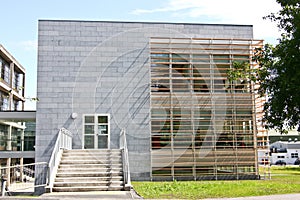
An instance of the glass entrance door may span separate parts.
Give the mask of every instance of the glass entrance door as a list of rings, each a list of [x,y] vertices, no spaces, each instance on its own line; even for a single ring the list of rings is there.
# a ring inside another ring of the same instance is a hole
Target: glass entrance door
[[[84,149],[108,149],[109,147],[109,134],[110,130],[109,123],[109,116],[108,114],[104,114],[102,115],[85,115],[84,118]]]

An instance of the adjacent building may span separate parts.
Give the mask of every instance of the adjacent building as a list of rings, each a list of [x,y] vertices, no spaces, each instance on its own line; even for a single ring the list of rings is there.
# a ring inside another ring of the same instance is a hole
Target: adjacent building
[[[294,129],[290,130],[289,130],[287,134],[283,134],[274,130],[270,130],[268,131],[270,143],[273,143],[279,141],[287,141],[285,142],[292,140],[296,140],[300,141],[300,135],[298,130]]]
[[[262,134],[263,130],[258,122],[261,115],[257,96],[254,92],[255,85],[247,80],[243,81],[229,82],[226,74],[235,60],[249,62],[252,67],[257,67],[251,58],[256,48],[261,47],[263,42],[253,39],[253,27],[249,25],[166,23],[50,20],[40,20],[38,34],[38,60],[37,95],[39,99],[36,116],[36,162],[48,162],[59,130],[64,127],[73,133],[73,149],[119,149],[119,138],[121,130],[126,130],[130,162],[131,176],[133,180],[206,180],[233,179],[258,179],[257,150],[257,136]]]
[[[290,137],[290,140],[288,141],[279,141],[275,142],[270,145],[270,150],[271,164],[277,164],[282,163],[292,165],[294,165],[296,160],[300,158],[300,143],[296,137],[293,141]],[[282,161],[284,162],[279,162]]]
[[[16,164],[24,163],[24,158],[30,158],[34,159],[34,151],[25,153],[23,152],[27,150],[24,144],[24,138],[26,138],[26,132],[25,134],[26,124],[21,120],[17,120],[15,117],[11,118],[9,114],[12,110],[17,113],[24,110],[25,94],[25,68],[0,44],[0,109],[1,113],[0,128],[0,161],[1,167],[6,166],[10,166]],[[18,116],[19,114],[14,115]]]

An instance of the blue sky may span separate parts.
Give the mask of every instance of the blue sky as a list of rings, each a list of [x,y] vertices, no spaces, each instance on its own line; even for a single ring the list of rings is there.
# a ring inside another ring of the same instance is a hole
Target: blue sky
[[[94,0],[10,0],[1,2],[0,22],[1,26],[0,37],[0,42],[26,69],[26,97],[36,97],[36,81],[37,59],[37,27],[39,19],[66,19],[89,20],[98,20],[102,21],[106,20],[121,21],[149,21],[172,22],[234,24],[247,24],[254,25],[254,39],[263,39],[267,42],[271,43],[275,43],[279,35],[278,31],[274,23],[267,20],[263,20],[262,17],[272,12],[278,11],[279,7],[275,0],[254,0],[250,1],[236,0],[167,0],[163,1],[155,0],[148,1],[144,0],[112,0],[108,1]],[[26,101],[25,109],[35,109],[35,102]]]

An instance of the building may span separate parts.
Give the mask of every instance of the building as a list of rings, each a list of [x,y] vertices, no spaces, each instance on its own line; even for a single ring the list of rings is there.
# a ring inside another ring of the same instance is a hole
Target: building
[[[24,163],[24,159],[30,158],[34,160],[34,151],[28,152],[24,152],[28,150],[24,145],[26,134],[26,125],[23,120],[18,120],[16,116],[21,116],[20,112],[24,110],[25,94],[25,68],[0,44],[0,109],[1,113],[0,126],[0,160],[1,166],[9,166],[17,164]],[[12,112],[16,113],[15,117],[10,117]]]
[[[300,158],[300,143],[296,137],[294,140],[290,139],[289,141],[279,141],[275,142],[270,145],[271,163],[271,164],[275,164],[280,160],[284,161],[285,164],[289,164],[293,165],[294,164],[296,160]]]
[[[295,139],[299,141],[300,141],[300,138],[299,131],[295,129],[291,129],[293,130],[289,130],[286,134],[283,134],[274,130],[270,130],[268,131],[269,135],[269,137],[270,143],[274,143],[278,141],[286,141],[295,140]]]
[[[262,46],[262,41],[253,39],[253,27],[249,25],[222,25],[206,24],[127,22],[48,20],[40,20],[38,35],[38,73],[37,94],[39,99],[36,116],[36,162],[49,162],[58,131],[63,127],[73,133],[72,143],[73,149],[116,149],[120,147],[119,140],[121,129],[126,131],[132,180],[208,180],[231,179],[258,179],[257,150],[257,135],[262,131],[256,113],[262,108],[256,108],[258,97],[253,93],[254,85],[247,81],[230,83],[227,79],[226,73],[234,61],[245,61],[256,67],[251,58],[255,49]]]
[[[0,106],[1,111],[9,111],[14,110],[12,111],[24,110],[24,104],[25,100],[24,96],[25,76],[25,70],[22,65],[20,65],[14,57],[1,45],[0,46],[0,60],[1,76],[1,80],[0,84],[1,88],[1,108]]]
[[[294,164],[295,160],[295,156],[290,154],[293,152],[286,152],[289,151],[295,151],[299,148],[294,148],[294,144],[295,145],[297,146],[297,142],[298,140],[299,142],[300,138],[299,132],[295,129],[291,130],[289,130],[287,134],[283,134],[274,130],[268,130],[268,134],[263,134],[263,135],[258,141],[258,147],[260,147],[258,151],[258,162],[263,165],[268,164],[276,164],[277,161],[282,160],[286,163],[289,164]],[[285,148],[279,147],[282,146],[287,146],[282,143],[287,143],[289,147],[293,146],[292,150],[289,148],[283,147]],[[296,141],[296,143],[289,143],[292,141]]]

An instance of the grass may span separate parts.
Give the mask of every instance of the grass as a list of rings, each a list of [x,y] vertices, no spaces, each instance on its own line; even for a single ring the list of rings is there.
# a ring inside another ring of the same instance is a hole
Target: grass
[[[163,182],[134,182],[132,183],[137,193],[145,198],[166,199],[195,199],[212,198],[233,197],[256,196],[277,194],[300,193],[300,167],[284,167],[272,166],[271,170],[272,176],[272,180],[254,180],[232,181],[185,181]]]

